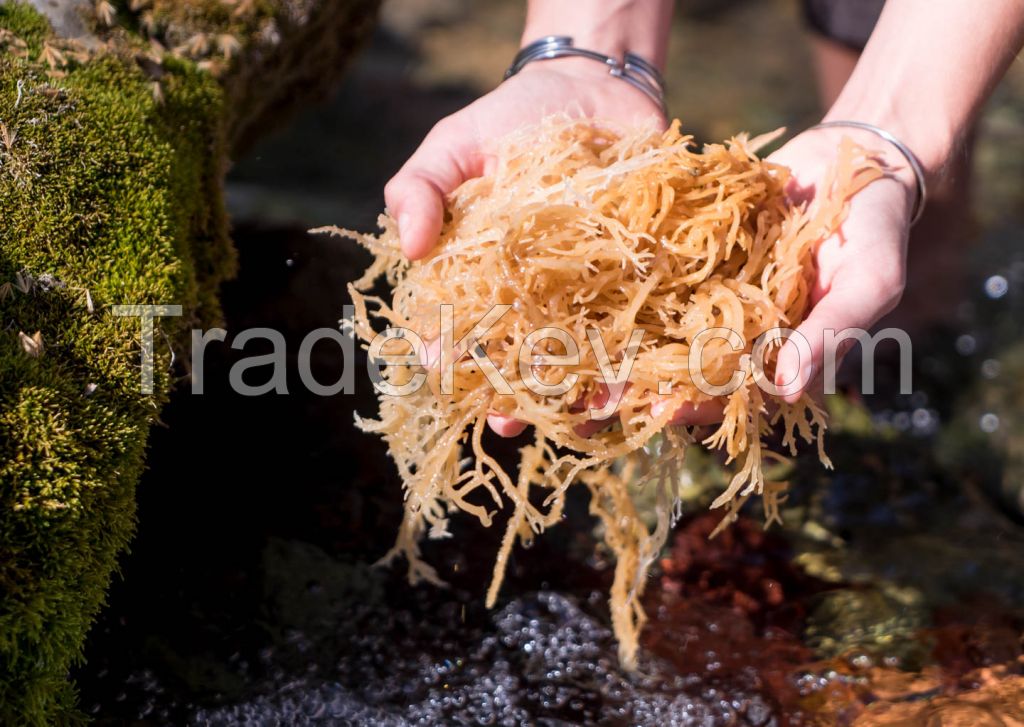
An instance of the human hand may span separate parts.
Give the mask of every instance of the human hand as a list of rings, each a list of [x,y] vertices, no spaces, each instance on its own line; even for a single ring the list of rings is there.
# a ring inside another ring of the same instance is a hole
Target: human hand
[[[402,252],[412,260],[420,259],[429,253],[438,240],[443,220],[444,197],[466,180],[487,174],[493,161],[488,152],[489,143],[515,130],[540,122],[544,117],[557,113],[607,120],[629,126],[655,121],[662,128],[666,121],[657,105],[638,89],[610,75],[606,67],[590,59],[563,58],[533,63],[472,104],[437,123],[416,151],[385,187],[385,199],[388,211],[398,222]]]
[[[424,257],[437,243],[442,225],[445,196],[468,179],[486,174],[493,160],[488,155],[488,143],[517,129],[540,122],[546,116],[560,112],[621,123],[627,127],[653,122],[664,128],[666,121],[660,109],[642,92],[609,74],[607,68],[589,59],[566,58],[530,64],[490,93],[464,109],[442,120],[434,127],[414,154],[385,187],[385,200],[390,213],[398,222],[402,252],[412,260]],[[501,436],[516,436],[525,429],[526,423],[493,413],[488,420],[491,428]],[[580,435],[587,436],[593,431],[587,429]],[[429,349],[439,350],[436,341]]]
[[[845,128],[805,132],[769,158],[774,162],[788,167],[793,174],[787,191],[795,201],[812,201],[819,185],[825,179],[836,158],[843,136],[852,136],[866,148],[876,150],[890,174],[862,189],[851,201],[849,213],[838,233],[821,242],[815,253],[816,276],[811,291],[811,312],[797,330],[809,345],[798,345],[791,340],[780,350],[775,379],[786,401],[795,402],[822,371],[826,350],[826,329],[868,328],[896,305],[902,292],[905,273],[906,247],[911,209],[917,193],[915,178],[898,151],[868,132]],[[684,403],[668,423],[688,425],[710,424],[721,420],[722,403],[712,400],[697,407]],[[516,436],[527,427],[523,422],[493,413],[489,418],[490,427],[501,436]],[[612,391],[602,386],[588,402],[575,402],[574,410],[581,411],[585,406],[604,410],[610,398],[619,399],[623,390],[621,386]],[[578,436],[588,437],[615,421],[617,413],[609,418],[592,420],[576,427]],[[656,397],[651,404],[651,414],[660,417],[670,401]]]
[[[871,151],[876,150],[887,167],[887,175],[864,188],[850,200],[849,212],[839,231],[820,243],[815,254],[816,272],[811,293],[811,311],[796,329],[807,343],[796,337],[786,342],[779,352],[774,382],[781,390],[785,402],[795,402],[822,373],[827,353],[826,330],[831,329],[837,333],[850,328],[868,329],[896,306],[902,295],[905,282],[907,246],[911,216],[918,192],[913,172],[898,149],[871,133],[853,128],[841,128],[809,130],[796,137],[768,159],[791,169],[793,175],[788,192],[795,201],[812,200],[830,165],[834,163],[841,139],[846,135]],[[856,340],[846,339],[835,353],[837,362]]]
[[[857,339],[847,339],[839,343],[839,351],[828,351],[826,333],[829,328],[838,333],[851,328],[867,330],[896,306],[904,289],[907,246],[912,211],[918,193],[915,177],[899,150],[868,131],[842,127],[804,132],[770,157],[770,161],[788,167],[792,174],[787,192],[795,202],[811,202],[836,160],[842,139],[847,136],[877,154],[888,174],[865,187],[851,199],[848,215],[837,232],[821,242],[814,253],[815,275],[811,291],[811,310],[796,330],[800,335],[782,345],[777,361],[775,379],[785,401],[792,403],[799,399],[822,373],[826,355],[835,355],[837,364]],[[721,421],[722,402],[714,400],[699,405],[683,404],[668,423],[687,425],[710,424]],[[588,422],[576,428],[579,436],[589,436],[608,425],[614,418]],[[500,433],[497,424],[513,435],[523,430],[517,421],[502,419],[491,424]],[[656,397],[651,404],[651,414],[659,417],[670,401]],[[603,407],[610,395],[602,388],[591,405]]]

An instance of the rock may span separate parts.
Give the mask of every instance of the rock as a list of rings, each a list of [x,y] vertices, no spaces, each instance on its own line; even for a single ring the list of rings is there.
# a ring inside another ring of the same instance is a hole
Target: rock
[[[233,150],[241,149],[293,105],[325,92],[370,26],[378,0],[279,0],[258,3],[199,0],[123,4],[38,0],[43,16],[27,3],[0,3],[0,288],[0,724],[57,724],[75,719],[74,690],[66,675],[102,602],[118,557],[132,537],[135,523],[134,487],[143,467],[147,435],[172,384],[171,350],[187,340],[189,326],[219,321],[218,288],[235,268],[223,199],[223,177]],[[180,305],[182,314],[156,320],[152,394],[143,392],[140,375],[140,319],[115,314],[115,305]],[[27,356],[19,332],[45,343],[45,354]]]

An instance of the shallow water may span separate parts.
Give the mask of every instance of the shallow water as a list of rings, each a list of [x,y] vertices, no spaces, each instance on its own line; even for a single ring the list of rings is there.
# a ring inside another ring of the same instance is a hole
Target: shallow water
[[[580,496],[571,501],[567,521],[515,555],[496,610],[481,605],[500,534],[457,519],[454,540],[430,545],[426,554],[453,587],[408,587],[399,572],[368,568],[390,543],[401,514],[400,486],[381,443],[352,427],[352,412],[372,413],[375,401],[364,377],[356,375],[356,396],[321,399],[301,392],[295,364],[299,341],[311,328],[336,326],[344,300],[343,287],[367,262],[363,252],[302,231],[328,222],[369,229],[381,205],[381,186],[437,118],[465,103],[497,77],[516,40],[519,4],[399,1],[334,103],[309,113],[237,165],[230,188],[242,274],[224,290],[229,332],[260,324],[286,332],[291,395],[244,398],[228,392],[226,371],[234,360],[263,351],[208,347],[205,396],[178,392],[152,436],[150,466],[139,491],[139,535],[76,673],[84,709],[102,724],[354,724],[1017,725],[1024,724],[1024,346],[1024,255],[1021,247],[1024,164],[1024,75],[1016,68],[980,130],[975,187],[976,243],[960,264],[966,281],[941,325],[915,338],[915,393],[901,397],[884,375],[876,397],[835,399],[829,449],[837,470],[825,473],[812,455],[796,462],[783,528],[763,533],[756,509],[714,542],[705,538],[717,520],[703,509],[723,474],[711,457],[691,461],[685,514],[647,586],[648,622],[638,674],[619,671],[604,598],[611,574]],[[691,72],[673,81],[673,110],[706,138],[808,121],[815,113],[805,48],[791,39],[798,25],[789,3],[781,2],[710,4],[677,28],[672,63]],[[343,363],[326,345],[313,358],[318,380],[334,380]],[[725,41],[753,24],[760,63],[752,69],[748,49]],[[517,444],[493,442],[509,457]]]
[[[862,407],[834,402],[835,430],[829,437],[836,473],[824,472],[813,456],[798,460],[784,528],[764,533],[755,510],[714,541],[706,539],[718,516],[704,513],[708,487],[691,486],[684,517],[649,583],[645,604],[649,615],[639,675],[618,670],[605,602],[611,572],[579,495],[572,501],[567,521],[515,556],[497,609],[489,612],[481,604],[500,534],[457,519],[454,540],[429,545],[427,554],[453,588],[408,587],[401,573],[367,567],[390,544],[400,516],[399,486],[380,443],[352,429],[352,411],[372,412],[372,396],[357,376],[357,396],[321,399],[305,394],[248,399],[227,393],[227,367],[245,353],[211,345],[206,362],[207,395],[177,394],[153,438],[150,469],[140,490],[140,534],[89,647],[79,678],[84,706],[103,723],[208,724],[390,724],[852,724],[883,710],[978,710],[974,704],[935,702],[987,687],[1002,723],[1024,696],[1020,683],[1024,605],[1024,531],[990,479],[963,461],[974,480],[942,463],[936,436],[877,422],[926,404],[918,397],[874,416]],[[328,247],[298,231],[239,229],[243,268],[251,273],[230,286],[225,297],[230,330],[261,324],[285,329],[292,385],[298,339],[311,327],[330,324],[328,311],[307,293],[360,266],[347,247]],[[723,475],[707,457],[691,462],[690,477],[713,488]],[[313,363],[321,381],[336,377],[341,363],[327,352]],[[971,457],[989,456],[979,444]]]

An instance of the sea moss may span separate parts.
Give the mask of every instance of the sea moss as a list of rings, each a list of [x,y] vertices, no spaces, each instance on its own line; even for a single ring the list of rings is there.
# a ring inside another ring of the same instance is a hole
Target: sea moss
[[[223,92],[217,82],[188,62],[167,58],[156,80],[127,52],[105,51],[55,70],[41,56],[50,40],[46,21],[25,5],[0,6],[0,25],[25,42],[27,52],[0,55],[0,342],[0,724],[51,724],[75,719],[73,689],[67,681],[68,668],[80,657],[84,635],[102,602],[117,557],[131,538],[135,522],[134,487],[141,472],[148,429],[168,392],[170,351],[190,323],[217,321],[217,284],[235,268],[220,191],[224,165]],[[155,396],[141,394],[139,320],[112,315],[116,304],[181,304],[187,316],[157,320]],[[43,346],[40,354],[24,341],[38,332]]]

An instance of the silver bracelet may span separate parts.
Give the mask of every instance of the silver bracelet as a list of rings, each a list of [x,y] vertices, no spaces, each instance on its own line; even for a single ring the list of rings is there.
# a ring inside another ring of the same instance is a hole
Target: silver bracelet
[[[544,37],[528,44],[519,51],[504,76],[506,80],[515,75],[530,62],[567,57],[582,57],[601,62],[607,66],[610,75],[622,79],[642,92],[658,105],[663,114],[667,116],[667,108],[665,102],[665,83],[661,74],[654,65],[634,53],[627,52],[621,61],[599,52],[575,47],[572,37],[551,35]]]
[[[906,159],[916,178],[918,196],[909,225],[914,226],[920,219],[924,212],[928,198],[925,172],[923,166],[910,148],[896,137],[886,130],[865,122],[840,120],[836,121],[823,122],[811,128],[811,130],[825,128],[850,127],[864,130],[872,133],[896,147]]]

